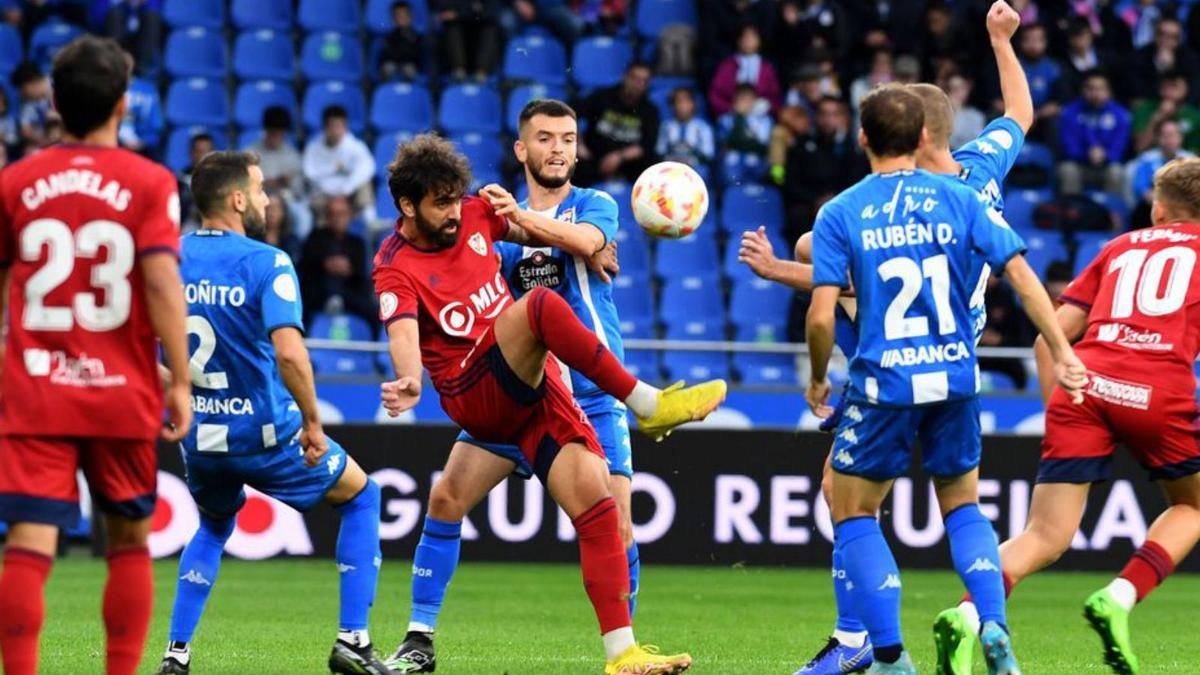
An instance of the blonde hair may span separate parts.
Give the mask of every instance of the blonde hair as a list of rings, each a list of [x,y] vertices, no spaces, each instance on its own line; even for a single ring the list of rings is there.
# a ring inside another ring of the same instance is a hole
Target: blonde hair
[[[1193,157],[1177,159],[1167,163],[1156,171],[1153,178],[1154,201],[1161,203],[1173,217],[1200,218],[1200,158]]]
[[[937,148],[948,148],[951,134],[953,130],[955,114],[953,106],[947,94],[937,86],[925,83],[906,84],[907,89],[921,99],[925,113],[925,126],[930,142]]]

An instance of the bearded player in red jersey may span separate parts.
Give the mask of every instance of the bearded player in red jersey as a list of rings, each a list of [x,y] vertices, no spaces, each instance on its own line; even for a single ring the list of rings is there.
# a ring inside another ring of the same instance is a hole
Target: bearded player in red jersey
[[[103,514],[108,541],[108,578],[103,601],[108,675],[133,674],[140,659],[150,618],[153,588],[147,539],[156,498],[156,439],[162,426],[163,392],[156,364],[156,335],[159,339],[174,381],[165,394],[172,427],[162,431],[164,440],[180,441],[191,422],[185,306],[178,268],[179,202],[174,176],[165,168],[117,146],[118,127],[125,113],[129,71],[122,49],[111,40],[83,36],[61,50],[53,62],[53,104],[63,120],[67,141],[8,166],[0,175],[0,283],[9,282],[8,327],[0,404],[0,520],[10,524],[0,579],[0,650],[7,675],[31,675],[37,671],[38,639],[44,616],[43,588],[52,563],[59,529],[73,527],[79,519],[76,469],[84,471],[95,507]]]
[[[1193,367],[1200,350],[1200,270],[1196,269],[1200,247],[1200,158],[1169,162],[1154,175],[1153,228],[1131,232],[1114,239],[1063,292],[1057,318],[1068,338],[1080,339],[1073,349],[1088,368],[1089,382],[1078,405],[1055,385],[1048,351],[1039,339],[1036,347],[1043,394],[1048,400],[1042,455],[1026,530],[1000,547],[1006,589],[1055,561],[1067,550],[1081,522],[1091,484],[1110,479],[1112,456],[1118,444],[1125,444],[1153,480],[1159,481],[1170,505],[1152,524],[1145,540],[1116,579],[1087,599],[1083,613],[1104,644],[1106,662],[1119,674],[1135,674],[1139,669],[1129,635],[1129,612],[1172,572],[1200,540],[1200,446],[1197,439],[1197,383]],[[944,613],[961,612],[969,625],[975,607],[968,602]],[[966,662],[938,672],[970,673]]]
[[[665,656],[636,644],[630,622],[628,566],[603,451],[587,418],[567,390],[555,357],[628,405],[643,432],[659,439],[680,423],[702,419],[724,399],[726,386],[720,379],[683,390],[680,385],[662,392],[634,378],[579,320],[563,298],[547,288],[536,288],[514,303],[492,245],[499,239],[534,245],[522,223],[545,229],[570,226],[519,208],[511,195],[496,185],[484,188],[485,199],[463,196],[470,179],[470,166],[449,142],[432,135],[422,135],[401,147],[389,169],[389,188],[401,214],[396,231],[385,240],[376,256],[374,278],[398,380],[383,385],[382,401],[391,416],[412,408],[421,396],[422,363],[428,371],[447,414],[476,439],[519,446],[526,465],[543,481],[556,501],[572,519],[578,535],[585,588],[599,620],[607,657],[606,674],[680,673],[692,664],[687,654]],[[458,494],[472,494],[476,485],[493,486],[517,468],[515,461],[468,444],[455,443],[440,480],[459,484]],[[435,664],[409,664],[404,672],[430,672]],[[439,532],[439,536],[457,541],[457,533]]]

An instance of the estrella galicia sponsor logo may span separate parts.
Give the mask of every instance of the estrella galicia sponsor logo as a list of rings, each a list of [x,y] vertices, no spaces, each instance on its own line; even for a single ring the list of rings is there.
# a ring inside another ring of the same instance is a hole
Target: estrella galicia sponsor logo
[[[514,267],[509,278],[510,286],[517,289],[522,293],[526,293],[538,287],[545,287],[551,289],[559,289],[565,282],[565,267],[562,258],[550,255],[543,249],[534,249],[532,253],[518,262]]]

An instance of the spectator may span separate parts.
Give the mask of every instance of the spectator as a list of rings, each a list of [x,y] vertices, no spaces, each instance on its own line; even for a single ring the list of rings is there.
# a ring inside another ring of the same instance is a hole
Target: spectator
[[[1163,75],[1160,81],[1157,100],[1148,100],[1138,103],[1133,110],[1134,149],[1139,152],[1153,146],[1157,137],[1157,127],[1160,122],[1167,119],[1177,120],[1184,136],[1184,146],[1200,147],[1200,110],[1189,102],[1189,85],[1187,77],[1181,72],[1173,71]]]
[[[350,200],[344,196],[331,195],[324,205],[324,226],[313,231],[303,246],[298,272],[303,296],[306,323],[311,322],[313,314],[324,309],[331,298],[338,296],[347,312],[361,317],[373,326],[377,326],[377,312],[373,298],[373,286],[368,273],[366,245],[363,238],[349,231],[354,215]]]
[[[696,117],[696,104],[692,90],[686,87],[677,87],[670,95],[672,117],[664,122],[660,128],[656,150],[657,154],[663,159],[688,164],[699,171],[701,176],[707,178],[711,163],[715,156],[715,145],[713,127],[704,119]]]
[[[1133,0],[1122,4],[1123,8],[1119,15],[1129,28],[1134,48],[1140,49],[1151,44],[1155,37],[1155,29],[1163,15],[1162,10],[1157,5],[1157,0]]]
[[[603,180],[622,178],[631,182],[654,161],[654,154],[659,128],[659,112],[647,95],[651,74],[647,64],[636,62],[627,66],[621,84],[595,91],[578,106],[580,119],[586,121],[587,129],[583,143],[578,147],[580,161],[578,167],[579,182],[585,186]]]
[[[500,58],[500,28],[498,23],[500,6],[499,0],[432,0],[431,9],[441,23],[443,33],[440,40],[443,49],[446,69],[454,80],[461,81],[467,78],[468,68],[479,83],[485,82]]]
[[[893,70],[895,82],[906,84],[912,84],[921,81],[921,67],[920,62],[915,56],[904,54],[895,59]]]
[[[1154,41],[1140,48],[1133,57],[1135,80],[1137,87],[1134,94],[1144,98],[1153,98],[1158,91],[1160,79],[1163,74],[1173,71],[1188,74],[1189,82],[1194,92],[1200,84],[1196,79],[1200,64],[1195,54],[1183,44],[1181,23],[1173,18],[1167,17],[1160,20],[1154,30]]]
[[[100,5],[103,18],[104,34],[118,41],[128,51],[135,55],[138,63],[147,74],[155,75],[159,72],[163,38],[162,0],[99,0],[96,4]]]
[[[863,66],[873,53],[884,48],[897,52],[911,52],[917,49],[918,32],[911,29],[921,21],[922,3],[884,2],[877,0],[845,0],[844,4],[851,25],[848,29],[851,35],[860,36],[853,41],[861,51],[857,55],[857,62]]]
[[[285,107],[271,106],[264,110],[262,121],[263,132],[255,142],[246,148],[259,156],[259,165],[264,175],[264,185],[266,189],[277,192],[278,198],[289,210],[289,220],[296,235],[303,239],[312,230],[312,218],[308,203],[308,197],[301,154],[289,138],[293,125],[291,115]]]
[[[1084,74],[1094,70],[1100,70],[1110,76],[1115,92],[1128,96],[1128,78],[1120,76],[1125,69],[1120,64],[1113,61],[1110,53],[1096,47],[1095,38],[1091,23],[1083,17],[1076,17],[1070,20],[1067,30],[1067,47],[1066,58],[1063,63],[1063,90],[1075,91],[1079,89]]]
[[[737,44],[737,53],[729,57],[719,65],[710,85],[709,94],[710,107],[714,115],[719,116],[731,111],[733,95],[738,84],[747,84],[752,86],[757,95],[766,100],[771,111],[777,110],[781,102],[779,80],[773,65],[761,55],[761,39],[758,29],[751,25],[746,25],[740,31]]]
[[[970,105],[970,98],[973,86],[972,81],[960,74],[956,73],[949,76],[946,90],[955,110],[954,124],[950,137],[950,148],[957,148],[975,139],[981,134],[987,123],[987,119],[983,112]]]
[[[510,9],[502,13],[501,18],[508,36],[518,35],[524,27],[540,24],[549,30],[561,41],[569,47],[585,33],[592,32],[611,35],[616,33],[624,23],[627,3],[623,0],[513,0]]]
[[[773,129],[768,149],[769,176],[776,185],[784,185],[786,178],[786,168],[788,156],[798,139],[807,139],[811,133],[811,118],[806,108],[799,106],[787,106],[780,111],[779,121]]]
[[[839,56],[846,53],[850,43],[847,33],[847,22],[839,2],[828,0],[802,0],[797,3],[801,28],[807,38],[803,43],[788,45],[793,50],[800,44],[806,45],[811,50],[824,50]]]
[[[1073,269],[1070,263],[1064,260],[1054,260],[1047,265],[1043,275],[1044,285],[1051,300],[1057,303],[1068,286],[1073,280]]]
[[[865,158],[858,151],[857,137],[851,133],[848,107],[839,99],[827,96],[818,104],[814,134],[797,139],[787,156],[784,192],[788,202],[789,220],[799,230],[793,233],[797,235],[810,229],[817,210],[832,197],[862,177],[866,172]]]
[[[312,189],[311,198],[312,206],[318,211],[322,210],[326,199],[332,196],[344,196],[352,198],[355,208],[362,209],[374,206],[371,184],[376,168],[373,156],[369,148],[348,130],[348,114],[341,105],[331,105],[324,110],[322,116],[322,134],[311,138],[305,148],[303,156],[303,172]]]
[[[24,145],[30,145],[36,148],[45,144],[46,136],[46,123],[53,114],[49,79],[36,64],[27,62],[18,66],[12,74],[12,83],[17,88],[19,97],[18,119],[21,138]]]
[[[275,191],[268,191],[270,201],[266,209],[265,231],[264,242],[282,250],[287,253],[294,263],[299,261],[302,245],[300,240],[292,230],[289,212],[280,193]]]
[[[382,47],[379,57],[378,69],[383,80],[402,79],[414,82],[420,75],[424,52],[423,37],[413,28],[413,15],[410,3],[403,0],[392,4],[391,9],[393,28],[382,40]]]
[[[809,117],[815,117],[817,105],[826,94],[822,89],[823,85],[823,79],[820,67],[813,63],[804,63],[798,67],[793,80],[784,98],[784,105],[790,107],[798,106],[804,108]]]
[[[1054,122],[1061,112],[1061,104],[1065,97],[1062,66],[1053,58],[1047,54],[1047,33],[1045,27],[1039,24],[1033,24],[1021,28],[1018,37],[1018,54],[1028,82],[1035,111],[1035,123],[1032,130],[1035,137],[1044,141],[1052,139]],[[992,105],[996,109],[1003,110],[1003,102],[998,100]]]
[[[921,27],[920,54],[921,70],[927,73],[937,72],[938,66],[944,60],[955,60],[956,52],[956,39],[952,12],[949,6],[942,0],[935,0],[926,4]]]
[[[156,85],[147,79],[136,76],[135,63],[133,56],[126,52],[126,59],[129,65],[131,76],[127,98],[128,102],[125,116],[119,130],[119,139],[122,146],[156,160],[159,154],[159,145],[164,125],[161,103]]]
[[[199,226],[200,219],[191,198],[190,185],[193,168],[206,156],[215,150],[215,143],[213,137],[207,133],[199,133],[191,137],[189,144],[189,164],[181,170],[178,176],[179,190],[182,214],[183,229],[188,230],[194,229]]]
[[[891,82],[895,77],[893,67],[893,56],[890,50],[883,48],[876,51],[872,57],[868,71],[852,82],[849,91],[849,101],[853,115],[857,120],[860,103],[864,96],[877,86]]]
[[[1151,224],[1150,209],[1153,199],[1153,177],[1155,172],[1166,163],[1174,159],[1195,156],[1192,152],[1183,149],[1185,135],[1181,123],[1175,119],[1169,117],[1157,121],[1153,130],[1156,141],[1156,146],[1146,150],[1130,163],[1128,171],[1130,182],[1130,191],[1136,205],[1131,214],[1131,223],[1133,228],[1147,227]]]
[[[1030,345],[1032,341],[1030,325],[1008,285],[1000,282],[1000,278],[989,274],[985,296],[987,319],[986,326],[978,342],[979,347],[1012,347]],[[1011,378],[1017,390],[1024,389],[1027,383],[1028,375],[1025,366],[1020,360],[1010,359],[988,358],[979,358],[980,370],[1001,373]]]
[[[718,135],[723,153],[723,166],[725,183],[730,184],[745,181],[756,181],[761,179],[765,173],[766,152],[772,129],[772,119],[757,103],[759,99],[753,87],[747,84],[740,84],[735,91],[732,110],[721,116],[718,121]]]
[[[1058,167],[1060,190],[1065,195],[1077,195],[1082,193],[1084,186],[1098,187],[1106,192],[1121,194],[1124,188],[1122,161],[1130,140],[1131,118],[1129,111],[1111,98],[1111,91],[1106,75],[1095,70],[1085,77],[1080,97],[1069,104],[1063,109],[1059,126],[1060,140],[1065,160]]]
[[[20,137],[18,124],[10,105],[7,91],[4,87],[0,87],[0,146],[4,147],[6,151],[10,148],[17,148]]]

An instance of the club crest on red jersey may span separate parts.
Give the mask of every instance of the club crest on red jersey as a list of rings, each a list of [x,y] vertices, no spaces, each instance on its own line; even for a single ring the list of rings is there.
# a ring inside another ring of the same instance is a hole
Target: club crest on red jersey
[[[487,243],[483,235],[479,232],[472,234],[468,241],[469,245],[473,251],[482,256],[487,255]]]

